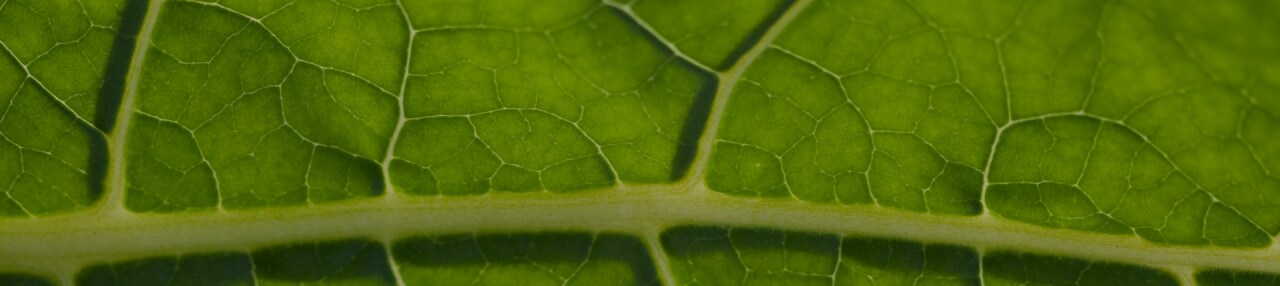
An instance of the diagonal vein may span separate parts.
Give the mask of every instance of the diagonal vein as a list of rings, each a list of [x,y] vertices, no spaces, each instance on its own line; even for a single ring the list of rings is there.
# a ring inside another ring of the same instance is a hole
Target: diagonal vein
[[[158,20],[158,16],[165,0],[150,0],[147,7],[146,15],[137,39],[126,76],[125,90],[122,97],[116,125],[108,136],[110,164],[108,168],[107,187],[103,198],[97,207],[100,214],[111,216],[119,216],[129,214],[124,205],[124,197],[127,186],[125,170],[126,150],[126,145],[142,72],[142,68],[147,54],[150,49],[153,31]]]
[[[689,182],[699,186],[703,183],[703,175],[707,167],[712,149],[730,96],[739,80],[748,68],[772,43],[775,39],[813,0],[798,0],[790,5],[787,9],[745,53],[727,70],[716,74],[718,85],[708,118],[706,128],[700,138],[696,155],[686,179]]]

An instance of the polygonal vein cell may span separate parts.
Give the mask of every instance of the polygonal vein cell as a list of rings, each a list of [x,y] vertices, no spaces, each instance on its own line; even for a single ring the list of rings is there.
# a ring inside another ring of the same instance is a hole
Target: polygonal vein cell
[[[1009,219],[1054,227],[1139,236],[1161,243],[1261,247],[1271,245],[1273,236],[1280,231],[1280,213],[1269,210],[1280,201],[1280,177],[1275,174],[1277,155],[1272,131],[1280,122],[1275,90],[1280,79],[1267,72],[1244,74],[1239,71],[1275,70],[1280,58],[1257,49],[1279,44],[1227,39],[1270,38],[1261,32],[1277,29],[1277,24],[1240,1],[1206,3],[1220,15],[1170,2],[1067,1],[959,4],[947,1],[818,1],[799,15],[747,71],[731,94],[705,178],[711,189],[735,195],[790,198],[808,201],[879,205],[930,213],[969,215],[989,213]],[[1267,28],[1241,30],[1233,25]]]
[[[411,2],[405,7],[416,32],[404,99],[405,122],[390,168],[393,186],[414,194],[469,194],[499,191],[568,191],[609,186],[620,182],[661,183],[678,178],[685,156],[693,141],[686,130],[701,128],[691,116],[696,98],[713,92],[714,81],[646,36],[623,15],[597,3],[582,1],[552,7],[523,2],[524,8],[482,3],[440,15],[439,3]]]
[[[635,183],[667,183],[682,178],[694,152],[712,152],[705,180],[710,189],[736,195],[880,206],[947,215],[988,215],[1044,226],[1142,237],[1159,243],[1265,247],[1280,230],[1280,136],[1280,56],[1274,5],[1241,1],[1047,1],[1026,3],[878,0],[815,0],[774,42],[757,43],[792,1],[676,1],[651,0],[534,2],[484,1],[167,1],[142,69],[140,90],[128,126],[113,127],[143,1],[0,1],[0,155],[0,216],[32,217],[87,207],[102,193],[107,133],[128,127],[126,207],[141,212],[260,208],[348,200],[391,191],[422,195],[480,194],[492,191],[573,191]],[[657,284],[660,278],[683,284],[1002,284],[1173,285],[1176,275],[1143,266],[1002,250],[770,229],[676,226],[648,248],[632,236],[608,233],[470,234],[408,237],[386,243],[362,239],[293,243],[241,252],[195,253],[120,261],[94,261],[75,275],[77,284],[519,284]],[[1276,284],[1277,275],[1221,269],[1197,269],[1178,278],[1207,285]],[[699,138],[711,95],[731,96],[717,138]],[[739,62],[754,64],[734,83],[720,84],[714,72]],[[33,275],[0,273],[0,285],[50,285]],[[766,48],[755,59],[738,60],[757,44]],[[697,140],[713,140],[714,150],[693,150]],[[656,269],[655,254],[671,268]]]
[[[157,56],[147,59],[129,145],[127,206],[134,211],[175,211],[214,208],[246,208],[313,203],[379,195],[389,188],[413,194],[472,194],[490,191],[566,191],[610,186],[618,182],[664,183],[680,176],[694,139],[687,130],[701,128],[700,121],[688,119],[697,98],[710,93],[715,84],[709,75],[698,71],[601,3],[587,2],[531,7],[533,14],[514,13],[506,6],[478,5],[438,15],[440,3],[423,2],[366,4],[320,1],[274,2],[226,1],[214,3],[173,1],[164,4],[151,49]],[[382,170],[389,170],[392,186],[384,186]],[[398,132],[397,142],[388,142]]]
[[[374,48],[371,43],[396,43],[396,35],[384,35],[397,30],[396,11],[385,7],[365,9],[320,3],[301,3],[282,7],[266,14],[239,10],[235,3],[215,4],[174,1],[165,3],[153,39],[152,56],[146,60],[136,111],[138,115],[129,134],[127,173],[129,188],[126,205],[134,211],[172,211],[218,207],[241,208],[329,201],[380,194],[384,188],[372,158],[380,158],[395,122],[395,95],[384,91],[397,80],[370,68],[384,52]],[[315,41],[329,36],[361,41],[344,41],[318,50]],[[319,26],[288,20],[299,16],[333,25]],[[381,33],[359,33],[359,29],[380,29]]]
[[[0,216],[37,216],[80,209],[93,203],[102,194],[106,160],[104,130],[109,129],[115,113],[111,108],[122,91],[123,74],[120,68],[127,66],[130,47],[122,39],[132,39],[138,27],[122,15],[125,1],[4,1],[0,9],[0,50]]]

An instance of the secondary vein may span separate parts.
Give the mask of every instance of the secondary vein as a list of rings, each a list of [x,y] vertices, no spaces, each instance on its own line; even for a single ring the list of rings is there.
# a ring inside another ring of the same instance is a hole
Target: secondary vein
[[[143,67],[147,53],[150,49],[154,28],[158,20],[158,16],[165,0],[151,0],[148,4],[147,11],[132,54],[132,58],[126,78],[126,83],[116,123],[108,137],[110,154],[110,162],[107,186],[104,199],[100,200],[97,210],[99,214],[109,216],[125,216],[130,214],[125,209],[125,193],[127,188],[126,171],[127,138],[134,112],[134,108],[137,95]]]
[[[707,125],[699,141],[696,155],[686,179],[687,181],[696,185],[703,185],[704,176],[709,160],[729,98],[739,80],[748,68],[772,43],[775,39],[813,0],[798,0],[790,5],[787,9],[745,53],[726,71],[717,73],[718,86],[710,111]]]

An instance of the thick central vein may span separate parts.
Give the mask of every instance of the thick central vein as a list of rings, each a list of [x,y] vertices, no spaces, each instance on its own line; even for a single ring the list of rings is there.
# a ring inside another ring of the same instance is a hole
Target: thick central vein
[[[147,11],[136,41],[126,77],[126,83],[118,113],[119,118],[108,137],[110,153],[110,162],[108,178],[105,194],[98,206],[98,213],[111,217],[126,214],[124,198],[127,187],[126,168],[127,148],[126,144],[133,114],[143,67],[147,53],[150,49],[153,31],[158,19],[164,0],[151,0],[147,5]]]
[[[963,245],[984,249],[1044,253],[1162,267],[1222,268],[1280,273],[1280,254],[1272,249],[1237,249],[1192,247],[1156,244],[1133,236],[1111,235],[1037,226],[993,217],[970,217],[929,214],[874,207],[810,203],[790,200],[752,200],[718,193],[686,189],[679,185],[632,186],[629,191],[603,190],[577,194],[509,193],[462,197],[427,197],[403,196],[397,200],[371,200],[349,203],[207,213],[140,215],[103,219],[86,214],[7,222],[0,234],[0,258],[0,267],[43,271],[98,262],[160,255],[251,248],[302,241],[357,237],[380,238],[479,232],[483,233],[564,230],[614,232],[642,237],[656,226],[697,224],[787,229],[800,231],[908,239],[914,241]]]
[[[1280,272],[1280,247],[1259,250],[1186,247],[1151,243],[1134,236],[1119,236],[1031,225],[986,215],[973,217],[936,215],[876,207],[809,203],[800,201],[746,199],[709,191],[702,181],[729,97],[747,69],[798,14],[813,1],[799,0],[792,4],[728,70],[714,73],[718,80],[717,91],[687,181],[666,185],[631,186],[625,191],[610,189],[573,194],[505,193],[463,197],[426,197],[398,196],[393,200],[367,200],[344,203],[220,212],[128,215],[124,208],[126,141],[143,65],[163,0],[151,0],[132,58],[117,123],[109,137],[111,154],[108,188],[100,211],[38,219],[6,221],[0,232],[0,255],[0,268],[71,274],[87,263],[204,251],[235,250],[301,241],[363,237],[385,241],[415,235],[572,230],[613,232],[633,235],[645,239],[655,256],[662,256],[659,235],[665,227],[689,224],[760,227],[852,235],[861,235],[970,246],[984,251],[1007,250],[1092,258],[1172,269],[1215,268]],[[398,96],[399,119],[381,164],[388,195],[393,194],[388,170],[404,118],[403,101],[414,34],[411,24],[404,73]]]

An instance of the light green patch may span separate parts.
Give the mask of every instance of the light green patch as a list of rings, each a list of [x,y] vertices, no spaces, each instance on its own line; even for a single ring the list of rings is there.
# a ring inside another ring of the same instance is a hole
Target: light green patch
[[[1272,270],[1280,220],[1280,73],[1278,5],[1266,1],[768,0],[764,1],[574,0],[538,1],[242,0],[8,1],[0,6],[0,182],[0,268],[0,285],[299,285],[491,284],[496,285],[804,284],[823,285],[1170,285],[1191,280],[1207,285],[1273,285],[1279,276],[1245,270]]]
[[[1263,4],[1234,2],[1209,4],[1203,10],[1162,2],[874,1],[816,1],[795,19],[753,63],[731,93],[708,165],[707,182],[711,190],[757,197],[763,189],[782,188],[772,196],[791,196],[804,201],[879,205],[920,212],[976,215],[989,211],[1005,218],[1036,224],[1118,234],[1133,233],[1153,241],[1178,244],[1207,244],[1264,247],[1280,229],[1280,214],[1269,210],[1280,198],[1267,191],[1280,185],[1269,135],[1276,119],[1269,91],[1275,90],[1271,70],[1278,58],[1254,53],[1280,44],[1273,40],[1247,41],[1275,28],[1274,22],[1257,20]],[[869,133],[869,138],[846,137],[838,149],[814,151],[815,124]],[[828,119],[846,105],[857,115]],[[1226,28],[1247,22],[1259,29]],[[816,172],[810,165],[841,166]],[[1240,71],[1258,71],[1245,78]],[[1221,27],[1215,34],[1205,27]],[[1211,21],[1218,16],[1234,20]]]
[[[786,6],[795,1],[783,0],[753,1],[712,1],[626,0],[632,3],[621,4],[641,18],[635,21],[643,21],[650,26],[664,39],[694,59],[709,67],[721,69],[727,69],[739,57],[744,53],[751,42],[757,41],[769,24],[779,16]],[[705,11],[717,11],[722,17],[706,17]]]
[[[0,175],[0,216],[39,216],[76,210],[92,204],[102,194],[106,160],[104,135],[99,130],[110,127],[114,110],[101,110],[119,95],[119,85],[104,85],[104,81],[119,81],[123,75],[106,75],[119,72],[120,63],[127,61],[127,50],[123,59],[116,54],[125,48],[112,40],[136,30],[136,23],[122,23],[123,1],[97,1],[91,5],[70,1],[25,1],[4,4],[0,11],[0,26],[8,27],[0,32],[0,104],[4,107],[0,114]]]
[[[445,15],[409,13],[417,28],[404,98],[405,124],[394,155],[392,183],[412,193],[474,194],[494,190],[528,191],[535,190],[563,191],[605,187],[618,181],[642,183],[666,182],[681,176],[690,155],[680,149],[691,147],[692,139],[685,134],[700,127],[688,123],[696,98],[708,92],[714,84],[706,75],[680,60],[617,13],[599,7],[577,14],[544,13],[521,19],[472,18],[465,11],[457,15]],[[497,13],[498,7],[479,5],[477,13]],[[446,126],[443,132],[428,126]]]

